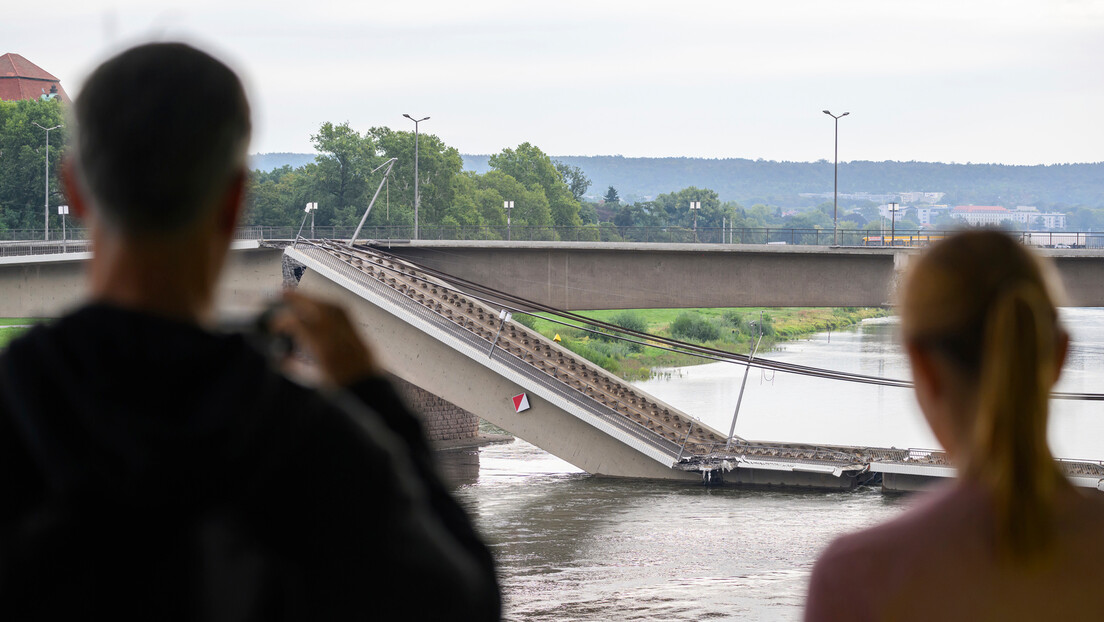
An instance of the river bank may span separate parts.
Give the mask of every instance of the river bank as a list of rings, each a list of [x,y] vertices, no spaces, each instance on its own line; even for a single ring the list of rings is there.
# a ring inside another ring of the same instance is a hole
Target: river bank
[[[3,349],[12,340],[42,320],[34,318],[0,318],[0,349]]]
[[[613,310],[577,312],[583,316],[638,331],[741,354],[750,352],[762,328],[763,340],[759,347],[760,353],[770,351],[781,343],[855,325],[866,319],[887,316],[890,311],[880,308],[746,308],[729,308]],[[549,338],[559,335],[562,345],[624,379],[632,381],[651,379],[656,368],[689,366],[709,362],[697,357],[627,342],[556,323],[541,315],[516,314],[515,319]]]

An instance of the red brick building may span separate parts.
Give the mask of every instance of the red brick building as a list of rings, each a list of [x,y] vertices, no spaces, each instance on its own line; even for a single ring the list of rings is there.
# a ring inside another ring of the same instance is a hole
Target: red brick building
[[[8,53],[0,57],[0,100],[7,101],[27,100],[47,98],[59,98],[66,103],[70,101],[68,97],[57,78],[18,54]]]

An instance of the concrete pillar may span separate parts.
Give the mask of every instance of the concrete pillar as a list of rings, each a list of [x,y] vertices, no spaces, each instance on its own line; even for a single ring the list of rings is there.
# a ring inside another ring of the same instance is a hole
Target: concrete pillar
[[[392,377],[392,381],[398,393],[412,410],[421,417],[425,431],[431,443],[446,441],[454,441],[472,439],[478,436],[479,419],[476,415],[453,404],[400,378]]]

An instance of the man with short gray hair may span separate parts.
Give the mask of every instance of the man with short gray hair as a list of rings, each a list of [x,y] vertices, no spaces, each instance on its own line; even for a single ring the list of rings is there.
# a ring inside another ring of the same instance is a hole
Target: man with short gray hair
[[[241,212],[250,128],[248,103],[237,75],[210,55],[180,43],[140,45],[107,61],[91,75],[75,102],[73,143],[63,174],[73,212],[87,222],[91,235],[90,303],[13,341],[0,359],[0,613],[6,619],[132,618],[157,620],[498,619],[500,603],[491,555],[437,476],[418,422],[403,408],[341,308],[293,293],[272,322],[315,358],[330,389],[324,395],[287,380],[241,337],[208,331],[213,293]]]

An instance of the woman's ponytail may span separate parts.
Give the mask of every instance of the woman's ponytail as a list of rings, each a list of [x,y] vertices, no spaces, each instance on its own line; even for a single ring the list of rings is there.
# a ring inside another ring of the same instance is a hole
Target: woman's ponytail
[[[1054,535],[1050,508],[1060,475],[1047,446],[1047,415],[1049,392],[1057,372],[1060,336],[1053,307],[1040,283],[1025,282],[1002,293],[989,309],[983,337],[978,393],[978,409],[970,440],[969,462],[964,465],[966,474],[987,484],[993,494],[998,553],[1021,560],[1035,560],[1045,553]]]

